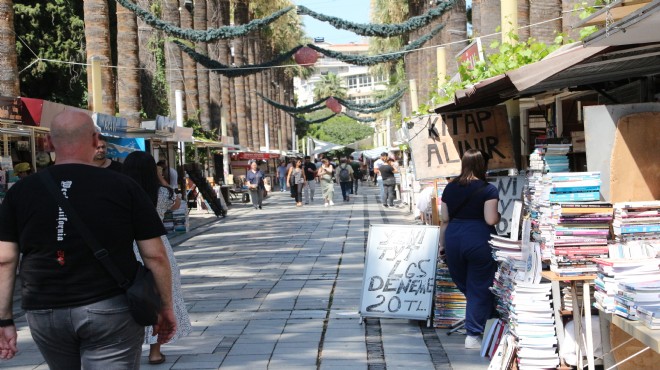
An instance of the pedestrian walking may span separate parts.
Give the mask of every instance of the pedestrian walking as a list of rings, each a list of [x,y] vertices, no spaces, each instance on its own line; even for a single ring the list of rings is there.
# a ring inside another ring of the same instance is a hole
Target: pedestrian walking
[[[321,188],[324,200],[324,206],[326,207],[334,205],[333,199],[334,193],[334,183],[333,178],[334,168],[327,159],[323,159],[321,167],[318,172],[318,177],[320,178]]]
[[[386,152],[382,152],[379,159],[374,162],[374,173],[376,177],[375,180],[376,183],[379,187],[379,199],[383,200],[384,196],[384,188],[379,168],[382,165],[387,163],[388,154]]]
[[[264,182],[264,174],[258,169],[257,162],[253,160],[250,163],[250,168],[247,172],[246,177],[246,181],[254,209],[262,209],[263,193],[265,189]]]
[[[173,309],[170,265],[161,237],[166,231],[147,194],[132,180],[125,175],[96,166],[92,160],[99,145],[99,137],[91,117],[85,113],[67,110],[57,115],[52,121],[47,141],[56,154],[56,164],[18,182],[8,191],[0,209],[0,349],[0,359],[10,359],[16,354],[17,332],[13,322],[12,299],[19,253],[23,255],[20,270],[22,285],[22,304],[32,336],[50,369],[138,369],[145,330],[133,318],[125,292],[93,252],[80,230],[85,229],[102,247],[125,278],[133,281],[139,266],[132,248],[135,240],[146,267],[152,271],[162,302],[157,324],[152,327],[162,345],[175,335],[176,321]],[[43,185],[51,180],[45,176],[50,176],[56,188],[64,194],[69,205],[78,215],[79,224],[63,211],[59,202]]]
[[[302,190],[305,185],[306,181],[303,167],[301,159],[297,159],[293,168],[289,173],[289,177],[288,182],[293,184],[293,191],[295,196],[296,206],[302,206]]]
[[[498,211],[499,194],[496,187],[486,181],[487,156],[474,148],[464,152],[461,162],[461,174],[447,185],[443,192],[440,212],[442,221],[439,248],[440,256],[444,253],[451,277],[459,289],[467,297],[465,327],[467,334],[465,341],[465,348],[476,349],[481,347],[481,337],[487,320],[492,317],[494,309],[494,296],[489,289],[494,279],[497,267],[489,244],[490,234],[496,234],[494,226],[501,220]]]
[[[338,174],[337,177],[342,193],[342,197],[345,202],[349,202],[349,195],[351,191],[353,182],[353,170],[345,157],[342,157],[339,165],[337,169]]]
[[[394,207],[394,197],[396,182],[395,175],[398,171],[393,165],[394,159],[388,158],[385,163],[379,166],[379,172],[382,179],[382,184],[384,189],[383,193],[383,197],[381,201],[384,207]]]
[[[305,204],[308,204],[314,201],[314,196],[316,188],[316,177],[317,169],[316,164],[312,163],[309,156],[305,156],[304,171],[306,181],[303,189],[305,201]]]
[[[136,151],[129,154],[123,162],[123,173],[135,180],[147,194],[156,209],[159,217],[162,221],[167,210],[177,210],[180,206],[181,198],[175,194],[172,188],[161,185],[158,176],[158,168],[154,159],[150,154],[140,151]],[[192,330],[191,323],[183,297],[181,286],[180,270],[170,243],[168,237],[164,235],[160,237],[166,249],[171,270],[172,296],[177,327],[177,332],[168,343],[174,343],[177,339],[189,335]],[[158,341],[158,336],[153,334],[151,327],[145,327],[145,341],[150,347],[148,363],[154,365],[166,362],[166,357],[161,351],[161,345]],[[144,263],[135,242],[134,245],[134,252],[138,261]]]
[[[295,198],[294,188],[295,186],[290,181],[291,177],[290,176],[291,172],[295,166],[295,163],[297,158],[291,158],[288,163],[287,166],[287,170],[286,174],[287,180],[287,184],[289,187],[290,194],[291,198]]]
[[[280,161],[280,163],[278,167],[277,166],[278,183],[279,181],[280,192],[286,192],[286,187],[287,167],[285,161]]]
[[[358,193],[359,182],[361,179],[361,170],[360,168],[361,166],[359,161],[355,160],[353,156],[349,156],[349,163],[353,170],[353,182],[351,190],[351,194],[353,194],[357,195]]]

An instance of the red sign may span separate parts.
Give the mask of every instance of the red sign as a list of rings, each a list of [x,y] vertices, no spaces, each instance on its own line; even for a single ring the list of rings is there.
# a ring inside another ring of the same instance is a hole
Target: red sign
[[[280,154],[271,153],[249,152],[240,152],[242,153],[238,153],[231,159],[238,160],[261,160],[276,159],[280,158]]]
[[[478,38],[457,54],[456,57],[458,64],[461,65],[467,61],[471,67],[470,69],[473,69],[477,61],[483,60],[482,50],[480,38]]]

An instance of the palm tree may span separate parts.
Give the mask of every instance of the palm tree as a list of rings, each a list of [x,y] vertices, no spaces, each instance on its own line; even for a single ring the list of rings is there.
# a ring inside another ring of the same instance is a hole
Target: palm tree
[[[197,64],[187,53],[181,53],[183,69],[183,75],[185,90],[185,105],[188,118],[198,120],[199,108],[197,78]],[[181,6],[179,12],[180,16],[181,28],[192,29],[193,25],[192,9],[188,6]],[[204,5],[200,4],[197,6],[201,7]],[[184,5],[182,1],[180,5]]]
[[[171,41],[166,38],[165,45],[166,77],[169,90],[167,95],[169,107],[170,116],[174,118],[176,114],[175,95],[175,90],[185,91],[184,81],[182,69],[183,69],[183,62],[180,48]],[[162,19],[179,27],[180,24],[179,5],[177,0],[162,0]]]
[[[197,69],[198,100],[199,108],[199,118],[202,129],[209,131],[211,127],[209,99],[209,71],[204,67],[198,64]],[[207,30],[207,5],[203,3],[199,3],[194,6],[193,22],[195,30]],[[198,42],[195,48],[197,52],[208,56],[208,43]]]
[[[500,28],[501,22],[501,0],[481,0],[479,3],[479,19],[475,19],[473,14],[473,24],[479,21],[479,26],[480,34],[474,36],[481,36],[493,34]],[[484,49],[484,53],[492,53],[497,51],[488,47],[492,41],[500,41],[501,37],[498,35],[482,38],[482,44],[486,46]]]
[[[92,73],[87,73],[89,97],[88,106],[94,111],[111,115],[115,114],[116,99],[115,96],[115,84],[113,70],[108,66],[112,66],[111,50],[109,34],[109,13],[107,1],[103,0],[84,0],[83,6],[85,25],[85,44],[88,65],[91,65],[92,57],[98,57],[102,66],[101,70],[102,90],[102,99],[101,106],[93,106],[92,98]]]
[[[137,22],[138,30],[139,48],[139,58],[141,93],[141,106],[147,117],[153,118],[158,114],[163,115],[167,115],[168,111],[167,104],[167,89],[164,82],[164,78],[159,78],[158,73],[165,73],[159,66],[156,50],[161,49],[159,33],[145,23],[142,19],[138,18]],[[151,9],[151,0],[138,0],[137,5],[144,9]],[[157,11],[156,16],[161,16]]]
[[[346,97],[347,89],[342,78],[337,75],[332,73],[328,73],[327,75],[322,75],[320,81],[315,84],[313,91],[315,100],[318,100],[323,98],[332,96],[342,98]]]
[[[123,117],[127,119],[129,127],[140,127],[140,118],[141,98],[140,94],[139,51],[138,43],[137,22],[135,14],[122,6],[118,4],[116,9],[117,19],[117,53],[122,56],[118,60],[117,79],[118,77],[118,102],[119,114]]]
[[[0,0],[0,18],[3,22],[0,22],[0,48],[3,52],[0,58],[0,95],[5,96],[17,97],[20,96],[19,81],[17,62],[16,41],[14,31],[14,13],[12,0]]]
[[[530,16],[529,23],[533,24],[548,20],[557,18],[562,16],[562,0],[546,0],[544,1],[530,1]],[[538,41],[547,44],[552,44],[557,32],[561,32],[562,28],[561,18],[557,20],[537,25],[530,30],[530,37],[534,38]]]
[[[256,92],[256,82],[258,75],[252,74],[248,76],[249,102],[249,121],[252,128],[252,140],[256,148],[258,148],[265,145],[265,140],[262,133],[262,126],[265,122],[260,117]],[[248,36],[246,45],[248,60],[248,64],[255,64],[256,60],[255,45],[255,36]]]

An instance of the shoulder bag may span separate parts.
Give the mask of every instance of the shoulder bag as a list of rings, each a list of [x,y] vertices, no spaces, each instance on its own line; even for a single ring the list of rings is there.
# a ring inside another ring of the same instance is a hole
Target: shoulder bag
[[[157,290],[152,272],[145,266],[138,263],[138,269],[132,282],[128,280],[110,258],[107,250],[100,245],[98,241],[82,221],[69,202],[58,188],[54,180],[48,171],[42,171],[37,175],[54,198],[81,235],[85,242],[92,251],[95,257],[110,274],[121,288],[125,290],[131,314],[136,323],[146,327],[158,323],[158,317],[162,304],[161,298]]]
[[[456,209],[453,213],[453,215],[449,215],[449,222],[454,219],[457,214],[469,203],[471,199],[485,189],[489,183],[487,181],[483,181],[483,185],[477,189],[475,190],[467,197],[465,199]]]

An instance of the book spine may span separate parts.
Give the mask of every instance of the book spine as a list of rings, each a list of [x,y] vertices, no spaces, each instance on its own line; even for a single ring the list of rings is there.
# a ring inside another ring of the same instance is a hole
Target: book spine
[[[588,192],[564,193],[550,193],[549,201],[553,202],[576,201],[594,201],[600,199],[600,193],[597,191],[592,191]]]

